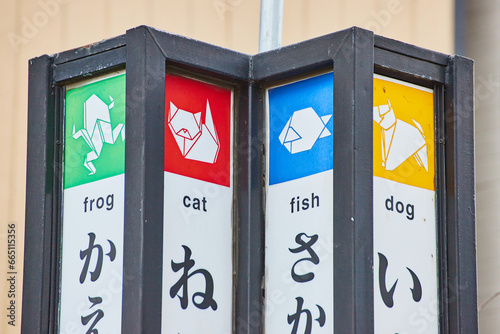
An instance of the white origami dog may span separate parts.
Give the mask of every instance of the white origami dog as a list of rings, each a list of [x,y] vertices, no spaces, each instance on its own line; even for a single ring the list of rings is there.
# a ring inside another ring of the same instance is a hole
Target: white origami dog
[[[373,107],[373,120],[382,127],[381,135],[382,155],[382,165],[387,170],[393,170],[399,166],[409,158],[413,156],[416,160],[419,166],[423,166],[427,172],[428,168],[427,146],[423,129],[419,123],[412,119],[415,126],[396,118],[394,111],[389,100],[387,104],[377,106]]]
[[[201,122],[201,112],[194,113],[177,108],[171,101],[167,121],[172,134],[174,137],[182,155],[187,159],[214,164],[217,159],[220,147],[220,142],[216,132],[208,100],[207,100],[205,120],[205,124]]]
[[[333,115],[318,116],[314,109],[310,107],[293,112],[279,136],[279,139],[282,145],[284,145],[291,154],[310,150],[319,138],[331,136],[331,134],[325,126]]]
[[[92,151],[87,154],[83,165],[90,171],[89,175],[92,175],[96,173],[96,169],[92,161],[98,159],[101,153],[104,143],[114,144],[121,133],[122,141],[125,137],[124,124],[118,124],[113,130],[110,121],[110,110],[114,105],[113,97],[109,96],[111,102],[109,106],[94,94],[84,102],[84,128],[75,133],[75,125],[73,125],[72,138],[77,139],[82,136]]]

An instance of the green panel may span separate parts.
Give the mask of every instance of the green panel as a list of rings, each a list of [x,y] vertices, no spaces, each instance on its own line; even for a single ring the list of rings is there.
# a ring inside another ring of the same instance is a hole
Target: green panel
[[[125,134],[125,73],[68,90],[66,94],[65,105],[65,136],[64,169],[64,188],[67,188],[103,179],[124,173],[125,146],[124,142]]]

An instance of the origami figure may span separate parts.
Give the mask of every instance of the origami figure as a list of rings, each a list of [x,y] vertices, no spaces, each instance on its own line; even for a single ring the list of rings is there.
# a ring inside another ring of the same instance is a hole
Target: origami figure
[[[84,102],[84,128],[76,132],[75,131],[75,125],[73,125],[73,133],[72,138],[77,139],[82,136],[91,150],[86,157],[83,165],[90,171],[89,175],[92,175],[96,173],[96,169],[92,161],[98,159],[101,153],[104,143],[114,144],[121,133],[122,141],[125,137],[124,124],[118,124],[113,130],[110,121],[110,110],[114,105],[113,97],[109,96],[111,102],[109,106],[94,94]]]
[[[419,123],[412,119],[414,126],[395,117],[394,111],[389,100],[387,104],[377,106],[373,107],[373,120],[382,127],[381,135],[382,155],[382,165],[387,170],[393,170],[399,166],[409,158],[413,156],[416,160],[419,166],[423,167],[428,171],[427,146],[423,129]]]
[[[314,110],[313,108],[309,107],[294,112],[287,122],[279,137],[280,142],[284,145],[291,154],[306,151],[311,149],[318,139],[330,136],[331,134],[326,126],[332,115],[319,116]]]
[[[177,108],[174,103],[170,102],[170,108],[167,121],[172,134],[178,146],[183,157],[187,159],[214,164],[217,159],[220,147],[220,142],[214,125],[209,103],[207,99],[205,119],[204,123],[201,122],[201,112],[195,113]]]

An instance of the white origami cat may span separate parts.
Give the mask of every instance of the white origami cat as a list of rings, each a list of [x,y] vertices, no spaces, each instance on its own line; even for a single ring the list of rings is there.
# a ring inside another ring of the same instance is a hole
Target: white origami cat
[[[208,99],[207,102],[205,119],[205,123],[201,123],[201,112],[194,113],[177,108],[171,101],[167,121],[172,134],[176,141],[182,155],[187,159],[199,161],[214,164],[217,159],[220,147],[219,139],[214,125]]]

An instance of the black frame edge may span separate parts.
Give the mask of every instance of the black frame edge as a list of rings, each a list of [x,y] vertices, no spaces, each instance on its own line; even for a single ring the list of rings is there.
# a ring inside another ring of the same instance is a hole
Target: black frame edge
[[[277,81],[286,78],[302,74],[309,71],[311,72],[331,65],[332,60],[336,55],[339,50],[339,46],[343,44],[345,40],[349,38],[353,29],[360,29],[358,28],[351,28],[326,35],[302,42],[266,52],[257,54],[253,56],[252,81],[264,82]]]
[[[185,37],[157,30],[148,26],[141,26],[136,29],[144,29],[148,31],[153,41],[168,62],[172,64],[178,64],[191,70],[196,70],[199,74],[219,75],[224,78],[231,78],[234,80],[247,80],[250,72],[250,62],[251,56],[210,44]],[[200,57],[200,55],[206,54],[206,57]]]
[[[54,64],[59,65],[79,59],[90,56],[117,48],[122,47],[126,45],[126,35],[124,34],[115,37],[103,40],[99,42],[93,43],[88,45],[65,51],[53,55],[54,59]]]
[[[235,320],[233,332],[238,334],[263,333],[263,297],[262,284],[264,276],[264,190],[262,177],[264,162],[262,153],[264,142],[263,135],[262,90],[259,86],[248,85],[241,91],[237,124],[235,124],[237,142],[236,153],[238,164],[235,172],[237,181],[236,198],[237,208],[236,225],[233,227],[237,229],[237,244],[236,264],[237,272],[235,298]]]
[[[80,80],[84,77],[102,73],[110,72],[122,68],[126,61],[126,57],[127,55],[125,46],[105,51],[88,57],[87,56],[75,59],[73,61],[54,65],[54,81],[59,82],[68,81],[68,83]]]
[[[51,320],[51,310],[54,306],[51,301],[53,278],[51,274],[51,268],[53,264],[52,243],[52,230],[54,222],[53,202],[54,198],[55,164],[54,160],[56,137],[54,122],[55,92],[52,83],[52,74],[53,58],[47,55],[29,60],[28,130],[26,206],[24,254],[23,305],[21,324],[21,333],[48,333],[53,324]]]
[[[163,215],[163,140],[153,140],[157,138],[163,138],[164,130],[164,86],[165,62],[161,54],[154,45],[150,35],[144,27],[127,30],[127,47],[136,50],[127,54],[126,99],[126,122],[135,126],[126,127],[127,143],[125,147],[125,214],[123,290],[122,333],[159,333],[161,329],[161,310]]]
[[[375,35],[374,39],[375,47],[381,49],[389,50],[392,52],[397,53],[411,57],[416,59],[423,60],[437,64],[442,66],[446,66],[448,62],[448,56],[442,53],[430,50],[413,45],[378,35]]]
[[[334,264],[334,313],[335,333],[373,333],[373,304],[373,170],[372,137],[373,126],[372,122],[373,66],[374,56],[373,33],[359,28],[352,28],[349,43],[344,43],[334,59]]]
[[[448,291],[449,329],[451,333],[465,333],[469,334],[478,333],[476,254],[474,161],[474,78],[473,61],[461,56],[450,57],[447,76],[447,91],[445,91],[446,113],[446,155],[447,173],[448,261]]]

